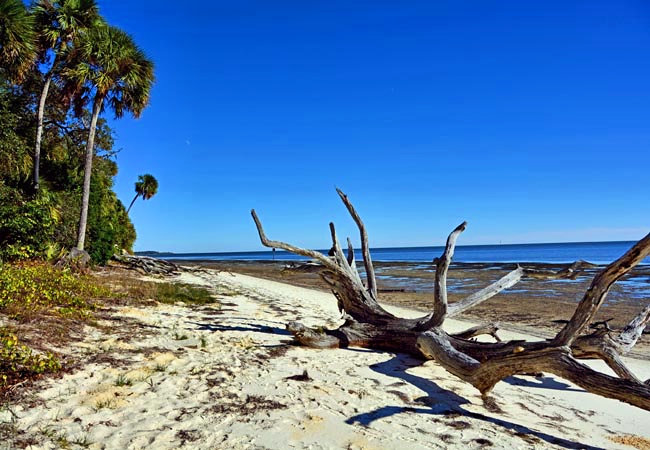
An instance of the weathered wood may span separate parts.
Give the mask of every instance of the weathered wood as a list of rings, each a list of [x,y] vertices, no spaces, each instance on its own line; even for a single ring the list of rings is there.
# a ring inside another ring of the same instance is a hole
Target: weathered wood
[[[165,260],[144,256],[140,256],[124,254],[119,255],[115,254],[112,258],[112,260],[128,268],[137,270],[144,274],[169,275],[180,273],[181,271],[180,267],[173,263]]]
[[[377,299],[377,287],[375,274],[369,249],[368,236],[364,224],[356,210],[348,198],[347,195],[337,188],[337,192],[356,224],[360,232],[361,248],[366,271],[367,287],[374,299]]]
[[[497,333],[499,329],[497,323],[492,323],[490,324],[483,324],[472,327],[462,332],[452,334],[451,336],[461,339],[470,339],[482,335],[489,335],[493,337],[497,342],[501,342],[501,340]]]
[[[447,315],[451,317],[458,315],[465,311],[478,305],[500,293],[500,292],[513,286],[523,279],[530,278],[547,280],[566,279],[574,279],[582,273],[580,269],[585,267],[586,262],[581,261],[572,264],[568,267],[557,272],[525,268],[519,266],[495,282],[463,299],[449,305]]]
[[[636,244],[621,257],[609,265],[595,277],[569,322],[557,335],[553,342],[555,346],[570,346],[576,338],[593,319],[598,310],[604,301],[612,285],[650,254],[650,234],[648,234]]]
[[[438,328],[422,333],[416,344],[424,355],[435,360],[448,371],[477,388],[485,398],[499,381],[513,375],[540,371],[554,374],[568,380],[590,392],[624,402],[650,411],[650,386],[633,380],[612,377],[598,372],[575,360],[568,347],[545,346],[537,350],[528,351],[523,348],[510,354],[492,358],[481,362],[457,350],[450,342],[447,335]]]
[[[627,354],[636,343],[643,333],[648,323],[650,323],[650,303],[628,324],[624,328],[620,333],[620,334],[613,339],[617,346],[617,350],[623,354]]]
[[[326,267],[331,270],[337,270],[337,266],[328,257],[317,251],[307,249],[303,249],[284,242],[268,240],[266,236],[260,221],[254,209],[252,209],[251,213],[257,228],[260,239],[263,245],[269,248],[279,248],[290,252],[296,254],[317,260]]]
[[[641,382],[624,364],[619,355],[628,352],[638,340],[650,319],[649,305],[617,335],[606,323],[587,336],[580,334],[592,320],[612,284],[650,253],[650,235],[640,241],[628,252],[597,275],[577,308],[573,317],[556,337],[550,340],[530,342],[518,341],[500,342],[497,324],[481,325],[450,336],[441,328],[446,318],[460,313],[483,302],[526,277],[537,279],[575,279],[589,263],[579,261],[557,272],[517,268],[492,284],[458,302],[448,305],[446,280],[457,238],[466,226],[465,221],[449,234],[443,255],[437,259],[433,311],[421,318],[409,319],[397,317],[387,311],[378,303],[376,282],[369,251],[367,232],[358,214],[345,194],[336,189],[360,231],[367,281],[365,286],[356,268],[353,249],[349,238],[347,256],[341,249],[334,225],[330,224],[332,243],[331,257],[281,242],[268,240],[253,209],[252,213],[263,245],[280,248],[315,259],[321,264],[321,277],[330,286],[346,322],[335,330],[311,329],[294,321],[286,326],[299,344],[317,348],[330,348],[355,346],[395,352],[405,352],[421,358],[435,359],[451,373],[472,384],[486,397],[497,382],[511,375],[546,372],[558,375],[593,393],[618,400],[650,410],[650,386]],[[619,377],[612,377],[596,372],[575,359],[603,359]],[[472,338],[482,334],[492,335],[497,342],[479,342]]]
[[[437,262],[434,287],[434,301],[433,310],[417,327],[418,330],[426,330],[430,328],[440,326],[444,321],[447,315],[447,309],[448,305],[447,296],[447,273],[453,257],[456,241],[458,237],[466,228],[467,222],[463,222],[450,233],[447,240],[445,249],[442,255]]]

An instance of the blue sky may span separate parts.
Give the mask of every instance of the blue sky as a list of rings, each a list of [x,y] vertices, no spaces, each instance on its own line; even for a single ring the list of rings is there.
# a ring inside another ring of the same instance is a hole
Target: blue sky
[[[138,173],[153,173],[161,183],[158,196],[135,204],[131,214],[139,235],[135,249],[184,252],[255,250],[261,248],[248,210],[256,208],[270,237],[309,247],[329,247],[328,221],[335,221],[341,235],[358,235],[333,189],[337,185],[350,195],[369,228],[372,246],[440,245],[452,228],[465,219],[470,223],[459,244],[475,244],[639,239],[650,230],[650,125],[650,5],[643,1],[482,1],[390,2],[380,1],[190,2],[98,0],[106,20],[128,31],[156,63],[156,80],[150,106],[138,121],[128,118],[114,122],[120,172],[116,179],[117,194],[128,205]]]

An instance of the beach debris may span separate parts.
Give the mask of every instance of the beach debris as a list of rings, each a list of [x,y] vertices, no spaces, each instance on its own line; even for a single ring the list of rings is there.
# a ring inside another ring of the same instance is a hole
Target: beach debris
[[[285,380],[291,380],[304,382],[308,381],[312,381],[312,379],[308,374],[307,370],[304,370],[302,374],[293,375],[291,376],[285,377]]]
[[[322,268],[322,266],[316,262],[311,261],[304,263],[298,264],[291,262],[285,265],[281,272],[287,271],[296,272],[310,273],[319,272]]]
[[[144,274],[167,275],[177,274],[181,272],[181,268],[172,262],[147,256],[140,256],[125,254],[117,254],[113,255],[112,260],[127,268],[132,269]]]
[[[620,357],[631,350],[650,321],[649,304],[620,331],[613,331],[604,320],[595,328],[589,328],[613,284],[624,276],[650,254],[650,234],[639,241],[621,257],[598,272],[570,319],[553,339],[542,341],[499,341],[497,324],[482,325],[456,334],[449,334],[441,327],[446,320],[482,303],[526,278],[543,280],[574,279],[584,274],[583,270],[595,266],[584,261],[578,261],[556,272],[520,266],[486,287],[454,303],[447,303],[447,273],[453,257],[457,238],[468,225],[464,221],[449,234],[443,254],[435,260],[435,276],[432,312],[423,317],[412,319],[397,317],[386,310],[378,303],[378,291],[365,226],[346,194],[337,188],[338,194],[359,229],[365,276],[363,281],[356,267],[354,249],[348,237],[346,255],[340,246],[334,224],[330,223],[332,249],[329,256],[280,241],[268,240],[255,210],[251,211],[262,245],[271,248],[277,248],[317,261],[320,276],[333,292],[345,323],[334,329],[310,328],[298,322],[289,322],[286,327],[300,345],[317,348],[360,347],[386,351],[408,353],[422,359],[433,359],[451,373],[477,388],[486,402],[498,381],[517,374],[551,373],[568,380],[589,392],[650,410],[650,380],[642,382],[626,366]],[[606,375],[580,363],[577,359],[601,359],[616,373],[617,377]],[[473,339],[483,333],[491,336],[498,342],[481,342]]]

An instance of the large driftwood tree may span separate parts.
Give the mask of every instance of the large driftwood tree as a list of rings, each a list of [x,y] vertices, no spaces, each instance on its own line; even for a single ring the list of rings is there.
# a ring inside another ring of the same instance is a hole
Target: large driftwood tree
[[[578,261],[560,272],[549,272],[519,267],[485,288],[455,303],[448,304],[446,281],[457,238],[466,229],[465,221],[450,233],[442,256],[435,261],[436,269],[432,312],[420,318],[410,319],[396,317],[378,304],[377,285],[365,227],[359,215],[346,195],[337,189],[339,195],[359,229],[366,278],[364,283],[357,269],[351,240],[347,240],[347,256],[343,251],[336,234],[334,223],[330,223],[332,245],[331,258],[317,251],[300,248],[284,242],[268,240],[255,210],[251,211],[263,246],[277,248],[316,260],[323,267],[319,275],[331,288],[345,323],[335,330],[310,329],[297,322],[287,323],[287,328],[301,345],[318,348],[331,348],[352,346],[410,353],[421,358],[434,359],[448,371],[477,388],[485,399],[498,382],[512,375],[545,372],[554,374],[568,380],[592,393],[622,401],[650,411],[650,381],[642,382],[626,367],[620,357],[630,351],[636,343],[650,319],[650,305],[646,306],[623,330],[613,331],[604,323],[594,328],[593,319],[612,285],[650,254],[650,234],[638,242],[626,253],[607,267],[595,277],[571,318],[560,332],[552,339],[534,342],[520,341],[501,342],[496,335],[497,327],[493,324],[481,325],[457,334],[448,334],[442,326],[446,318],[455,316],[487,300],[525,278],[552,279],[564,278],[575,279],[579,274],[582,263]],[[603,359],[618,377],[610,376],[594,370],[577,360],[577,359]],[[497,338],[497,343],[479,342],[471,338],[487,333]]]

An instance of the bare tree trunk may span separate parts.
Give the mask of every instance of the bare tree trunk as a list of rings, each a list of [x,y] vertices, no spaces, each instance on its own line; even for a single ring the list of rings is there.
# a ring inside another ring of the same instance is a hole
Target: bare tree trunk
[[[251,211],[263,245],[284,250],[316,260],[321,264],[321,277],[332,290],[345,322],[335,330],[311,329],[297,322],[287,323],[287,328],[301,345],[319,348],[330,348],[354,346],[407,353],[426,359],[434,359],[448,371],[476,387],[485,399],[499,381],[511,375],[547,372],[560,376],[595,394],[619,400],[650,411],[650,381],[642,382],[623,363],[620,354],[626,354],[636,343],[650,319],[650,305],[645,308],[617,335],[605,324],[589,335],[580,335],[590,324],[612,285],[650,254],[650,233],[597,275],[565,327],[551,340],[534,342],[520,341],[500,342],[495,324],[480,325],[460,333],[448,334],[441,328],[446,318],[460,313],[485,301],[524,278],[547,279],[575,279],[586,264],[581,260],[556,273],[519,267],[485,288],[448,306],[446,279],[457,239],[466,226],[465,221],[450,234],[443,255],[435,261],[436,271],[432,312],[424,317],[412,319],[396,317],[381,307],[377,300],[376,287],[365,227],[346,195],[337,191],[360,230],[365,264],[368,277],[365,285],[357,272],[352,247],[348,238],[348,256],[344,255],[337,238],[334,225],[330,223],[333,256],[328,257],[318,252],[267,239],[255,210]],[[619,378],[599,373],[576,360],[602,358],[614,371]],[[471,339],[481,334],[488,334],[495,337],[496,343],[480,342]]]
[[[58,56],[55,56],[52,67],[46,76],[44,85],[41,93],[37,115],[37,128],[34,152],[33,183],[35,191],[38,191],[40,187],[40,158],[43,129],[44,111],[49,90],[50,85],[54,75],[54,71],[58,60]]]
[[[129,214],[130,210],[137,199],[138,198],[140,194],[136,193],[136,194],[129,206],[126,212],[127,216]]]
[[[89,203],[90,185],[92,170],[92,166],[94,154],[94,143],[97,121],[102,108],[103,97],[97,95],[94,101],[91,121],[89,129],[89,133],[85,151],[84,179],[83,184],[82,201],[79,226],[78,229],[77,249],[83,252],[84,248]]]

